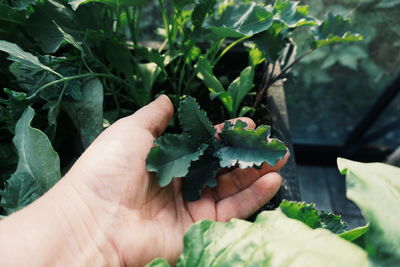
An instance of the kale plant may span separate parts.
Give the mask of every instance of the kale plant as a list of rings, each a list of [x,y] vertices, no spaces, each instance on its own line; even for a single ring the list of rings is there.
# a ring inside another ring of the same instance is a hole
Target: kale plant
[[[229,168],[238,166],[240,168],[260,168],[264,163],[273,166],[286,155],[288,150],[281,141],[269,138],[271,131],[270,126],[262,125],[255,129],[248,129],[246,123],[240,120],[234,124],[226,120],[221,132],[217,133],[204,111],[200,110],[200,106],[193,97],[189,97],[181,101],[178,113],[180,124],[183,130],[183,134],[166,134],[158,138],[155,142],[156,146],[152,148],[147,159],[147,170],[157,172],[159,186],[165,186],[171,183],[172,179],[176,177],[184,177],[182,190],[184,199],[192,201],[199,199],[202,191],[206,186],[213,187],[217,186],[216,173],[221,168]]]

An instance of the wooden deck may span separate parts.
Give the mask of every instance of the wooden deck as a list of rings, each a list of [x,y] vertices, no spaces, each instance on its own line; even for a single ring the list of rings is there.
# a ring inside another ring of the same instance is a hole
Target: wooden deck
[[[311,202],[315,203],[318,209],[332,212],[336,214],[340,214],[349,225],[349,229],[360,226],[365,225],[365,221],[356,205],[346,198],[345,193],[345,177],[340,174],[336,167],[327,167],[303,165],[297,165],[296,169],[299,181],[301,197],[302,200],[309,203]]]

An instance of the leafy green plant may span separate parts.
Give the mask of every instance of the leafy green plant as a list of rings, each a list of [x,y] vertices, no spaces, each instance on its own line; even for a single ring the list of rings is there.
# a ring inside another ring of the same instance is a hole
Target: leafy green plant
[[[259,266],[280,266],[289,264],[293,266],[301,266],[305,264],[316,266],[395,266],[400,263],[400,241],[398,227],[399,214],[400,174],[400,169],[395,167],[379,163],[360,163],[338,158],[338,166],[342,173],[346,174],[347,194],[360,208],[369,223],[365,226],[346,231],[346,225],[339,216],[318,212],[314,206],[302,203],[283,201],[278,209],[271,211],[266,211],[258,215],[255,223],[234,219],[227,223],[214,222],[207,220],[196,223],[189,229],[184,238],[184,250],[178,261],[176,266],[240,266],[244,265]],[[164,259],[156,259],[147,266],[170,266]]]
[[[19,152],[11,141],[18,133],[16,126],[28,110],[33,109],[35,114],[31,127],[39,131],[48,138],[51,147],[60,155],[60,173],[65,173],[82,152],[107,125],[147,104],[160,93],[167,93],[177,107],[185,96],[195,96],[203,107],[210,108],[213,120],[218,121],[252,112],[256,115],[269,86],[286,75],[294,64],[302,58],[295,59],[295,44],[291,36],[294,31],[301,28],[307,29],[313,49],[338,42],[360,40],[361,36],[351,32],[347,20],[339,16],[330,15],[324,22],[308,15],[308,8],[294,1],[278,0],[272,5],[249,1],[191,0],[157,0],[157,13],[150,17],[161,17],[157,38],[162,41],[155,45],[146,42],[143,28],[148,1],[92,0],[47,0],[22,0],[17,2],[0,1],[0,77],[2,82],[0,96],[0,165],[2,169],[0,177],[0,189],[7,189],[19,163],[23,161]],[[236,73],[235,68],[224,69],[224,62],[236,47],[249,53],[249,61]],[[214,146],[210,143],[198,142],[208,146],[197,155],[202,159]],[[260,68],[264,74],[261,84],[257,82],[257,72]],[[222,107],[210,104],[217,99],[222,102]],[[43,194],[46,188],[42,188],[38,194]],[[273,72],[280,67],[282,72]],[[9,214],[10,210],[0,211]]]
[[[163,186],[169,185],[174,177],[183,177],[183,195],[186,200],[195,200],[199,199],[202,191],[206,186],[213,187],[217,186],[216,173],[221,168],[228,168],[237,166],[241,168],[260,167],[265,163],[274,166],[279,160],[284,158],[288,150],[283,143],[275,139],[269,139],[271,127],[263,125],[254,130],[246,128],[247,124],[240,120],[233,124],[227,120],[219,134],[215,129],[204,111],[202,111],[194,98],[189,97],[181,101],[178,113],[181,127],[184,131],[181,135],[171,134],[166,134],[160,137],[155,141],[156,147],[152,148],[147,159],[147,170],[157,172],[158,185]]]

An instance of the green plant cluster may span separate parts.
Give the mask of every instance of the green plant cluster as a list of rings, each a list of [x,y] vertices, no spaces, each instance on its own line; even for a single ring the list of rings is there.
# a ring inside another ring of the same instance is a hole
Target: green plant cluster
[[[398,222],[400,218],[400,169],[395,167],[379,163],[361,163],[339,158],[338,165],[342,174],[346,174],[347,194],[360,208],[368,223],[364,226],[349,230],[345,230],[346,224],[338,215],[317,211],[314,205],[295,202],[283,201],[276,210],[262,212],[253,223],[246,221],[234,219],[227,223],[215,222],[207,220],[196,223],[187,232],[184,238],[184,249],[175,266],[272,266],[349,266],[353,267],[372,266],[398,266],[400,262],[400,232],[398,228]],[[146,265],[162,267],[171,266],[164,259],[159,258]]]
[[[291,38],[293,32],[298,29],[307,29],[312,50],[326,45],[360,40],[362,36],[351,32],[348,20],[339,15],[329,15],[323,22],[309,15],[308,8],[295,1],[279,0],[270,5],[247,1],[185,0],[158,0],[159,14],[163,21],[159,33],[164,41],[155,47],[141,40],[141,22],[146,19],[142,15],[146,1],[140,0],[46,0],[22,0],[18,1],[0,1],[0,75],[3,89],[0,93],[0,158],[1,176],[0,189],[6,190],[17,183],[20,198],[30,201],[14,201],[3,205],[7,213],[20,208],[47,190],[49,186],[41,184],[40,177],[49,173],[56,173],[53,179],[59,179],[69,168],[82,152],[107,125],[147,104],[158,94],[166,92],[178,107],[180,98],[189,95],[197,97],[203,106],[211,106],[213,99],[219,99],[223,107],[215,107],[215,119],[223,120],[250,112],[256,112],[267,89],[276,80],[284,78],[294,64],[305,56],[295,57],[295,44]],[[216,70],[221,62],[232,49],[242,44],[249,56],[249,62],[239,75],[225,83]],[[257,92],[254,87],[255,67],[262,66],[267,70],[272,66],[281,66],[281,72],[269,71]],[[35,194],[26,189],[24,176],[39,188]],[[43,144],[39,151],[43,155],[36,160],[26,160],[34,158],[35,142]],[[31,140],[19,147],[18,139]],[[30,173],[30,170],[40,170],[44,173]],[[23,169],[25,160],[29,166],[28,170]]]
[[[181,101],[178,116],[183,133],[179,135],[175,134],[166,134],[160,137],[155,141],[156,147],[152,148],[147,158],[147,170],[157,172],[159,186],[165,186],[171,183],[174,177],[183,177],[182,192],[184,199],[192,201],[199,199],[204,188],[217,186],[216,174],[219,169],[236,167],[243,168],[261,168],[262,164],[266,163],[270,166],[275,166],[278,161],[284,158],[289,149],[279,140],[270,139],[271,128],[263,124],[255,129],[247,129],[247,124],[240,120],[233,123],[226,121],[220,133],[216,133],[215,129],[204,111],[200,110],[200,107],[194,98],[189,97]]]

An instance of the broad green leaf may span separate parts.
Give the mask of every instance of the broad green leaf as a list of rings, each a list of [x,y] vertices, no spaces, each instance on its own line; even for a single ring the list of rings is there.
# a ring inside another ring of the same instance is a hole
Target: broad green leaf
[[[108,66],[113,69],[129,78],[134,75],[134,64],[132,61],[132,54],[126,45],[121,43],[116,40],[107,38],[102,41],[100,45],[103,54],[108,63]]]
[[[362,249],[323,229],[311,229],[301,222],[288,218],[279,210],[262,212],[253,223],[241,220],[234,219],[227,223],[215,222],[206,220],[194,224],[184,236],[184,251],[178,260],[177,267],[201,266],[271,266],[318,266],[369,266],[369,262],[366,254]]]
[[[176,177],[183,177],[187,175],[191,162],[199,159],[209,145],[204,144],[200,144],[195,141],[187,134],[175,135],[171,134],[167,134],[157,139],[154,143],[158,146],[152,148],[146,160],[147,170],[157,172],[157,178],[160,186],[166,186]]]
[[[63,107],[70,117],[81,136],[82,143],[86,149],[103,130],[103,97],[104,99],[103,86],[98,78],[87,81],[82,88],[82,100],[68,101],[66,100],[62,102]]]
[[[140,6],[144,5],[148,1],[144,0],[68,0],[68,2],[71,6],[73,10],[75,10],[82,4],[90,3],[94,2],[101,3],[111,6],[117,10],[119,10],[119,11],[123,8],[131,6]]]
[[[0,40],[0,51],[2,51],[8,53],[9,55],[8,59],[12,61],[20,63],[22,67],[30,69],[39,70],[44,70],[52,72],[54,72],[52,69],[45,65],[40,62],[38,58],[30,53],[23,51],[20,47],[13,43],[8,42],[3,40]]]
[[[31,4],[34,4],[38,1],[36,0],[11,0],[13,1],[7,0],[0,0],[0,6],[5,6],[18,10],[23,10],[28,8]]]
[[[58,30],[56,25],[58,25],[65,30],[67,30],[79,28],[78,19],[72,11],[59,2],[51,1],[46,1],[37,7],[34,12],[29,18],[27,22],[27,32],[31,38],[33,38],[40,47],[44,53],[52,53],[56,52],[64,41],[63,33]]]
[[[9,7],[4,6],[3,7],[1,3],[2,1],[0,0],[0,21],[4,21],[6,22],[13,23],[21,25],[24,25],[26,20],[26,12],[13,9]]]
[[[308,6],[299,6],[297,1],[285,0],[277,0],[275,3],[273,12],[275,17],[282,21],[290,28],[305,26],[311,26],[318,25],[314,18],[307,15],[309,11]]]
[[[223,87],[217,78],[213,75],[212,70],[211,64],[204,57],[200,57],[198,62],[195,67],[197,74],[198,78],[202,80],[209,90],[210,92],[210,97],[212,100],[218,97],[225,107],[229,113],[233,113],[233,102],[232,97]]]
[[[248,67],[247,67],[241,72],[239,77],[234,80],[229,86],[227,90],[231,96],[232,98],[235,116],[239,115],[238,114],[239,109],[244,98],[250,91],[253,87],[254,86],[253,82],[254,78],[254,68],[250,66]]]
[[[213,10],[213,8],[217,1],[215,0],[200,0],[198,4],[195,7],[193,11],[191,19],[192,23],[195,27],[201,28],[206,17],[208,13],[209,12]]]
[[[0,189],[0,194],[2,197],[0,205],[6,210],[7,214],[10,214],[23,208],[31,203],[39,197],[44,193],[37,180],[36,180],[29,174],[25,172],[17,172],[12,175],[10,179],[7,180],[5,188],[2,192]]]
[[[180,102],[180,106],[178,112],[178,116],[180,124],[182,130],[188,134],[193,138],[200,142],[204,142],[209,143],[214,137],[216,131],[206,114],[205,111],[201,110],[199,105],[196,100],[192,97],[188,97]]]
[[[336,234],[344,232],[344,229],[349,225],[342,220],[340,216],[330,213],[319,211],[315,208],[315,204],[307,204],[303,202],[295,202],[291,201],[283,200],[279,207],[284,214],[290,218],[295,219],[301,221],[313,229],[320,228],[326,229]]]
[[[31,176],[37,183],[40,188],[42,193],[46,192],[49,189],[61,178],[60,167],[60,161],[57,153],[54,151],[48,138],[43,132],[38,129],[34,128],[30,125],[34,115],[34,110],[29,106],[22,115],[16,125],[15,134],[13,141],[18,153],[19,159],[16,173],[25,173]]]
[[[320,26],[316,27],[311,31],[314,37],[314,41],[313,46],[317,48],[338,43],[347,42],[355,42],[363,40],[362,35],[353,33],[351,31],[350,24],[350,20],[345,18],[340,15],[336,15],[336,16],[331,13],[329,13],[327,18]]]
[[[265,31],[254,36],[251,39],[256,45],[258,49],[262,52],[264,56],[268,61],[273,63],[278,60],[287,44],[288,44],[288,39],[283,36],[278,29],[272,29],[276,26],[272,26],[269,30]]]
[[[217,186],[217,182],[215,177],[217,172],[219,168],[219,160],[211,155],[203,155],[196,161],[192,163],[187,174],[185,178],[182,182],[182,190],[183,198],[188,201],[195,201],[200,199],[202,191],[206,186],[211,187]]]
[[[272,25],[273,15],[271,11],[268,7],[260,6],[253,2],[251,3],[243,3],[239,5],[231,5],[226,8],[219,18],[207,21],[205,27],[221,38],[228,38],[226,37],[238,38],[246,36],[250,36],[265,31]]]
[[[215,152],[215,156],[220,159],[220,166],[229,168],[237,165],[241,168],[260,167],[264,162],[273,167],[281,158],[282,160],[287,152],[286,146],[281,142],[275,139],[269,140],[270,134],[270,126],[260,126],[256,129],[246,129],[247,125],[245,122],[239,120],[234,124],[228,121],[226,121],[222,131],[219,136],[224,145]]]
[[[356,203],[369,223],[369,227],[365,237],[366,239],[366,249],[370,257],[382,266],[396,266],[400,261],[400,233],[399,229],[400,213],[400,169],[392,166],[380,163],[361,163],[339,158],[338,161],[338,167],[342,174],[346,174],[347,197]]]

